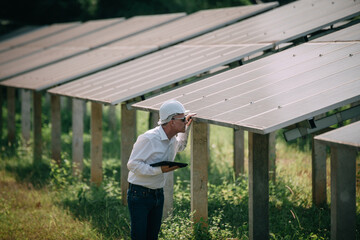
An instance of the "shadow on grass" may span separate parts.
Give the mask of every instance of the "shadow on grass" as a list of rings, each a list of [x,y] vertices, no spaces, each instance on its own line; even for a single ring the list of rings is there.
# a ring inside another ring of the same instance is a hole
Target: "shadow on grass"
[[[107,239],[128,239],[130,230],[129,217],[127,206],[122,205],[121,191],[119,182],[121,169],[119,161],[112,159],[107,159],[103,164],[103,180],[100,186],[96,186],[90,182],[90,170],[91,168],[89,160],[85,160],[83,172],[81,180],[72,175],[72,166],[69,161],[65,161],[60,168],[53,164],[51,186],[59,192],[58,204],[69,211],[75,218],[89,222],[93,228]]]
[[[122,205],[121,197],[119,191],[115,188],[119,188],[112,185],[112,183],[108,183],[108,185],[102,185],[99,187],[93,186],[89,187],[84,185],[82,187],[78,186],[74,189],[73,194],[67,192],[66,195],[61,202],[62,206],[70,211],[76,218],[90,222],[93,227],[107,239],[128,239],[130,235],[129,216],[127,206]]]
[[[121,196],[121,191],[118,182],[114,179],[119,179],[119,171],[115,171],[119,166],[112,161],[104,163],[105,178],[103,184],[99,187],[86,183],[90,180],[84,177],[83,182],[77,179],[72,176],[71,165],[68,161],[63,161],[61,166],[47,164],[45,161],[35,165],[32,162],[31,157],[19,158],[15,157],[8,159],[2,159],[1,166],[7,172],[14,176],[17,182],[31,184],[38,189],[47,187],[58,193],[58,198],[54,199],[54,203],[67,210],[76,218],[82,221],[90,222],[93,228],[106,239],[128,239],[130,235],[129,216],[127,207],[122,205]],[[88,164],[83,171],[90,172]]]
[[[6,164],[5,169],[7,172],[12,173],[15,177],[16,181],[23,183],[30,183],[36,188],[41,188],[49,184],[50,182],[50,173],[51,169],[49,164],[43,163],[35,164],[37,165],[22,163],[20,162],[16,165],[10,164]],[[22,160],[17,160],[20,161]]]

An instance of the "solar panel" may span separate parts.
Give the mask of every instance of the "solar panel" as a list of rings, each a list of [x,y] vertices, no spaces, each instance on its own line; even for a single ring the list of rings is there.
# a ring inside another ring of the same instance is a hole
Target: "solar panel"
[[[103,19],[88,21],[83,23],[75,28],[65,31],[60,34],[53,35],[44,39],[30,43],[26,46],[37,47],[44,47],[44,48],[57,45],[61,43],[68,42],[67,46],[73,46],[72,44],[73,42],[68,40],[74,40],[76,38],[86,37],[87,34],[95,34],[94,37],[98,37],[97,29],[105,32],[107,27],[111,26],[115,27],[115,24],[122,22],[126,19],[122,18],[115,18],[113,19]],[[87,46],[86,44],[83,46]],[[156,24],[156,22],[153,23]]]
[[[21,72],[25,72],[29,69],[35,69],[40,67],[49,62],[51,62],[67,58],[67,57],[75,55],[80,52],[84,52],[88,50],[88,49],[84,47],[80,48],[81,47],[73,48],[65,48],[53,47],[45,51],[41,51],[37,53],[27,57],[22,58],[12,62],[6,64],[0,65],[0,77],[5,79],[10,76],[17,75],[17,74],[21,68]]]
[[[270,48],[275,44],[281,43],[285,40],[277,36],[280,31],[272,26],[281,26],[281,23],[285,23],[291,35],[287,35],[284,39],[291,39],[301,35],[305,36],[309,33],[325,26],[323,22],[313,20],[318,17],[322,18],[326,17],[330,23],[357,14],[359,10],[359,4],[349,1],[337,3],[336,10],[331,2],[325,1],[316,2],[312,1],[300,1],[270,11],[188,41],[184,43],[133,61],[123,64],[76,81],[50,90],[51,93],[80,98],[104,103],[117,104],[137,97],[204,72],[218,66],[224,65]],[[258,44],[245,44],[252,35]],[[341,9],[346,9],[346,14],[342,15],[338,12],[345,12]],[[306,12],[306,17],[300,17]],[[96,89],[94,92],[88,89]],[[263,34],[265,30],[268,34]],[[260,41],[260,36],[264,37]],[[298,29],[296,31],[290,28]]]
[[[42,90],[72,79],[83,76],[85,73],[90,72],[89,73],[98,71],[104,68],[112,66],[111,63],[116,62],[117,59],[122,59],[126,60],[127,55],[122,54],[125,52],[134,56],[145,54],[147,52],[154,51],[156,48],[146,47],[126,47],[128,48],[110,49],[96,49],[78,56],[73,57],[65,61],[60,62],[57,64],[50,65],[44,68],[38,69],[26,74],[6,80],[0,83],[1,85],[34,90]],[[106,63],[110,63],[110,66],[107,66]]]
[[[176,99],[183,103],[186,108],[197,113],[197,118],[208,122],[226,126],[237,127],[261,134],[269,133],[282,128],[344,105],[360,100],[360,43],[353,43],[329,43],[325,44],[307,43],[287,50],[192,84],[133,105],[136,108],[143,109],[158,110],[163,101],[167,99]]]
[[[8,40],[12,38],[15,38],[21,36],[21,35],[30,33],[30,32],[38,30],[44,27],[45,26],[32,25],[28,25],[30,26],[24,26],[15,30],[9,32],[0,36],[0,43]],[[0,44],[0,52],[8,50],[8,47],[3,45],[2,47]]]
[[[93,73],[103,68],[109,67],[122,62],[129,60],[156,50],[169,44],[172,44],[192,37],[196,34],[200,34],[205,31],[209,31],[215,28],[226,25],[260,11],[264,11],[277,5],[273,3],[260,5],[230,8],[202,11],[150,30],[137,35],[133,39],[138,38],[142,39],[142,42],[129,44],[127,40],[121,40],[95,50],[87,54],[83,54],[47,67],[39,69],[34,71],[6,81],[7,85],[14,83],[14,86],[22,86],[26,88],[39,90],[65,82],[78,77]],[[47,79],[47,83],[41,86],[33,80],[42,78]],[[171,30],[178,27],[182,34],[173,36]],[[0,66],[0,76],[3,76],[1,70],[8,71]],[[91,57],[95,55],[99,56],[99,60]],[[94,60],[97,62],[92,66]],[[208,25],[203,23],[208,21]],[[15,68],[20,68],[20,65]],[[46,77],[48,73],[49,77]]]
[[[7,63],[0,65],[0,79],[6,79],[37,68],[77,55],[90,50],[91,48],[95,48],[132,35],[175,19],[176,19],[185,15],[182,13],[175,14],[169,14],[145,16],[138,16],[111,26],[75,39],[64,43],[55,48],[51,48]]]
[[[78,25],[80,23],[60,23],[56,24],[53,24],[49,26],[43,27],[37,30],[29,32],[30,33],[23,34],[13,38],[5,40],[0,42],[0,49],[8,49],[12,48],[31,43],[31,42],[51,35],[55,33],[58,33],[65,30]]]
[[[46,48],[52,47],[71,40],[94,32],[98,30],[103,29],[113,24],[120,22],[124,20],[122,17],[117,19],[109,19],[88,21],[73,28],[67,29],[59,33],[54,34],[36,41],[31,42],[27,45],[18,47],[2,53],[0,53],[0,64],[2,64],[38,51],[44,50]]]
[[[359,41],[360,39],[360,23],[359,23],[357,24],[356,24],[341,30],[341,31],[334,32],[333,34],[326,35],[316,39],[312,41],[314,42],[334,42],[353,41]]]
[[[190,15],[180,21],[177,21],[172,23],[145,33],[140,36],[136,36],[128,38],[113,44],[113,46],[127,46],[156,44],[161,48],[192,38],[227,25],[256,14],[275,7],[279,4],[275,3],[265,3],[267,4],[252,5],[240,7],[222,8],[219,9],[203,10]]]
[[[328,132],[315,137],[315,139],[325,142],[329,143],[345,145],[355,147],[360,150],[360,134],[356,134],[356,133],[360,133],[360,121],[354,123],[352,123],[343,127]]]
[[[150,29],[152,30],[157,27],[161,26],[175,20],[180,20],[187,14],[183,13],[174,13],[170,14],[149,15],[145,16],[137,16],[133,17],[110,28],[104,29],[100,32],[96,32],[94,33],[64,44],[61,46],[68,47],[82,47],[86,46],[90,49],[93,48],[108,44],[112,42],[124,39],[124,35],[125,36],[129,37],[135,34],[142,33]]]
[[[268,42],[277,45],[281,43],[290,41],[297,38],[306,36],[342,20],[359,15],[360,9],[360,5],[358,0],[331,1],[327,0],[313,1],[315,0],[304,0],[291,3],[254,17],[245,20],[217,31],[209,33],[195,39],[186,42],[186,44],[193,45],[226,44],[263,43]]]
[[[326,151],[327,153],[326,145],[331,147],[330,161],[331,185],[331,238],[336,239],[355,239],[357,230],[356,217],[356,207],[357,203],[356,194],[356,186],[358,181],[357,160],[358,153],[360,150],[360,122],[357,122],[337,129],[314,137],[314,156],[318,156],[312,160],[314,168],[313,179],[319,181],[323,187],[325,203],[326,205]]]
[[[210,47],[198,46],[185,47],[181,46],[175,46],[164,50],[121,65],[89,76],[81,79],[50,90],[49,92],[68,96],[84,98],[88,100],[99,101],[111,104],[116,104],[131,99],[149,92],[179,81],[187,77],[202,73],[226,62],[231,62],[242,56],[244,57],[262,48],[269,48],[269,45],[245,45],[243,46],[214,46]],[[184,72],[189,72],[188,76],[184,75]]]

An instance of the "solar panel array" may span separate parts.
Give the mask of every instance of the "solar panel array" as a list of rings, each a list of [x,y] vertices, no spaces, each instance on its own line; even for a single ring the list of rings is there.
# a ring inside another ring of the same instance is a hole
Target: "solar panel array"
[[[212,10],[202,11],[147,31],[137,35],[135,35],[145,41],[137,44],[130,44],[125,40],[121,40],[100,48],[91,51],[85,54],[79,55],[58,63],[13,78],[2,83],[7,86],[37,90],[41,90],[97,71],[151,52],[156,50],[161,47],[193,37],[196,34],[200,34],[204,31],[209,31],[215,28],[229,24],[237,20],[267,9],[277,5],[272,3],[259,6],[240,7],[217,10]],[[173,28],[181,29],[181,34],[175,37],[171,35]],[[160,45],[158,39],[162,39]],[[3,69],[4,72],[11,70]],[[208,25],[203,23],[208,21]],[[19,68],[18,64],[14,68]],[[0,76],[2,69],[0,66]],[[214,11],[215,15],[210,13]],[[156,34],[156,38],[152,37]]]
[[[178,18],[184,16],[184,14],[180,13],[178,14],[169,14],[145,16],[138,16],[102,29],[64,43],[55,47],[47,49],[43,51],[12,61],[0,65],[0,79],[6,79],[43,66],[86,52],[94,48],[99,47],[140,32]],[[80,61],[85,64],[84,60]]]
[[[159,51],[147,56],[109,69],[50,90],[50,93],[79,98],[105,103],[115,104],[130,100],[150,92],[180,81],[218,66],[224,65],[244,58],[257,52],[261,52],[285,41],[307,35],[312,32],[323,28],[343,19],[350,18],[360,12],[360,5],[353,1],[340,1],[335,4],[330,1],[310,1],[306,0],[293,3],[272,10],[193,39],[165,50]],[[300,17],[306,13],[306,17]]]

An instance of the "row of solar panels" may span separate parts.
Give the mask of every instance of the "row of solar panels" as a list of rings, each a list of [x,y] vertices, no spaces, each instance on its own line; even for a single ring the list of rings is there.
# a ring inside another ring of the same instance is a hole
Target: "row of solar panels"
[[[196,75],[278,46],[282,43],[306,37],[344,20],[360,15],[360,5],[358,0],[332,1],[324,0],[318,1],[302,0],[278,8],[276,3],[212,10],[201,11],[185,17],[181,14],[136,17],[128,20],[109,20],[107,27],[56,45],[18,59],[6,60],[0,66],[1,85],[38,91],[48,89],[49,93],[105,103],[116,104],[134,99],[145,94]],[[350,35],[345,35],[339,31],[320,41],[353,41],[349,43],[307,43],[215,76],[147,101],[135,104],[135,108],[158,110],[160,103],[166,99],[175,98],[183,102],[187,108],[198,113],[197,117],[202,120],[234,127],[240,127],[260,133],[267,133],[351,102],[359,100],[359,75],[358,56],[359,24],[343,29]],[[105,31],[115,35],[103,41],[99,41]],[[2,52],[4,54],[17,50],[21,51],[27,44]],[[33,48],[42,47],[33,41]],[[250,17],[267,9],[267,12]],[[173,45],[187,39],[191,39],[180,44]],[[69,31],[81,26],[72,26]],[[44,47],[46,38],[41,38]],[[195,37],[209,31],[210,33]]]
[[[0,79],[4,79],[74,56],[80,54],[78,61],[84,66],[91,62],[91,58],[96,58],[104,56],[104,60],[95,60],[100,67],[112,64],[116,64],[126,60],[128,58],[133,58],[164,47],[185,40],[216,28],[224,26],[258,11],[263,11],[275,5],[273,4],[267,4],[263,6],[253,6],[245,8],[229,8],[222,11],[216,10],[201,11],[185,17],[184,14],[171,14],[148,16],[138,16],[125,20],[91,21],[39,40],[31,42],[29,44],[0,53]],[[85,74],[92,71],[91,68],[81,72]],[[118,57],[111,59],[107,57],[109,55]],[[68,64],[73,65],[74,61]],[[89,28],[94,30],[89,32]],[[83,31],[87,31],[85,35]]]

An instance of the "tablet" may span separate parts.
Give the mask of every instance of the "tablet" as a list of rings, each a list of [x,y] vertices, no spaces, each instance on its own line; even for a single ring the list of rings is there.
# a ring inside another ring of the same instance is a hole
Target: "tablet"
[[[179,162],[167,161],[162,161],[160,162],[155,163],[149,165],[153,167],[162,166],[170,166],[168,167],[179,166],[180,168],[185,167],[189,164]]]

